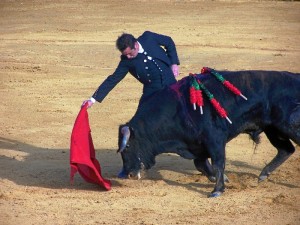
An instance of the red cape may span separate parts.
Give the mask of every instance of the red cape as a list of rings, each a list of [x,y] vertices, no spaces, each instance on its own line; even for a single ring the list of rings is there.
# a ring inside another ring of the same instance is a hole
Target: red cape
[[[71,170],[70,174],[71,182],[73,182],[74,176],[77,170],[86,182],[98,184],[103,187],[107,190],[111,190],[111,182],[108,180],[103,178],[101,174],[101,170],[100,165],[95,156],[95,151],[91,135],[91,130],[89,124],[87,109],[87,103],[81,109],[77,117],[72,131],[70,149],[70,162]]]

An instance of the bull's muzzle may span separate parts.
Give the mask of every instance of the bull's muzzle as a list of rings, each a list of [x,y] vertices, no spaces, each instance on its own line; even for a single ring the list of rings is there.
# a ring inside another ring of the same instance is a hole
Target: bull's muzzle
[[[142,175],[142,171],[143,172],[145,171],[145,167],[143,163],[142,163],[140,158],[138,158],[139,160],[140,165],[140,169],[138,171],[134,172],[129,172],[128,177],[130,179],[137,179],[137,180],[141,179]]]
[[[128,174],[128,178],[130,179],[134,179],[138,180],[141,179],[141,173],[139,170],[137,173],[131,172]]]

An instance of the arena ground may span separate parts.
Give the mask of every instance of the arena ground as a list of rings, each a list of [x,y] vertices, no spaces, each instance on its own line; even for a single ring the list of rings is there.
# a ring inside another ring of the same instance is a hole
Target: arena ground
[[[226,173],[230,180],[225,193],[220,198],[207,198],[214,185],[195,170],[192,162],[171,154],[158,156],[156,167],[148,171],[143,180],[135,181],[118,179],[116,176],[122,165],[120,155],[116,154],[118,125],[130,119],[135,112],[141,91],[141,85],[130,76],[126,77],[101,104],[94,105],[89,111],[89,115],[96,154],[103,171],[103,176],[112,181],[112,191],[105,191],[100,187],[87,183],[77,174],[73,186],[69,181],[69,148],[71,131],[82,101],[89,97],[106,77],[114,71],[119,59],[119,53],[115,48],[114,41],[123,31],[139,36],[145,29],[171,36],[176,43],[181,62],[181,78],[191,72],[199,72],[203,65],[222,70],[286,70],[300,73],[300,1],[222,1],[156,0],[150,1],[88,0],[54,1],[44,0],[1,0],[0,8],[0,111],[0,225],[62,224],[73,224],[215,224],[300,225],[300,149],[266,181],[258,184],[257,177],[264,166],[277,153],[263,135],[261,144],[256,148],[246,135],[241,135],[227,145]]]

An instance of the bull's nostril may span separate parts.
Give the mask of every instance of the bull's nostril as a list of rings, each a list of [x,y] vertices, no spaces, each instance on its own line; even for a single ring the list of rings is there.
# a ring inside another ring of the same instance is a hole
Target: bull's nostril
[[[140,172],[136,173],[134,172],[132,172],[128,174],[128,179],[132,179],[135,180],[137,179],[138,181],[141,177],[141,176]]]

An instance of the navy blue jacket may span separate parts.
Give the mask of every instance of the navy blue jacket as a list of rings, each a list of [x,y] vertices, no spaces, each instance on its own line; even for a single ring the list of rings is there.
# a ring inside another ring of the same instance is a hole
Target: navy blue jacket
[[[139,53],[135,58],[129,59],[125,56],[121,55],[121,59],[118,66],[113,74],[108,76],[98,88],[93,95],[93,98],[100,102],[104,99],[109,92],[125,77],[128,72],[132,75],[144,85],[143,90],[143,97],[147,96],[163,88],[176,82],[174,75],[171,69],[171,65],[175,64],[179,65],[179,61],[175,45],[172,39],[168,36],[158,34],[148,31],[146,31],[137,39],[144,49],[144,54]],[[154,61],[147,59],[149,55]]]

